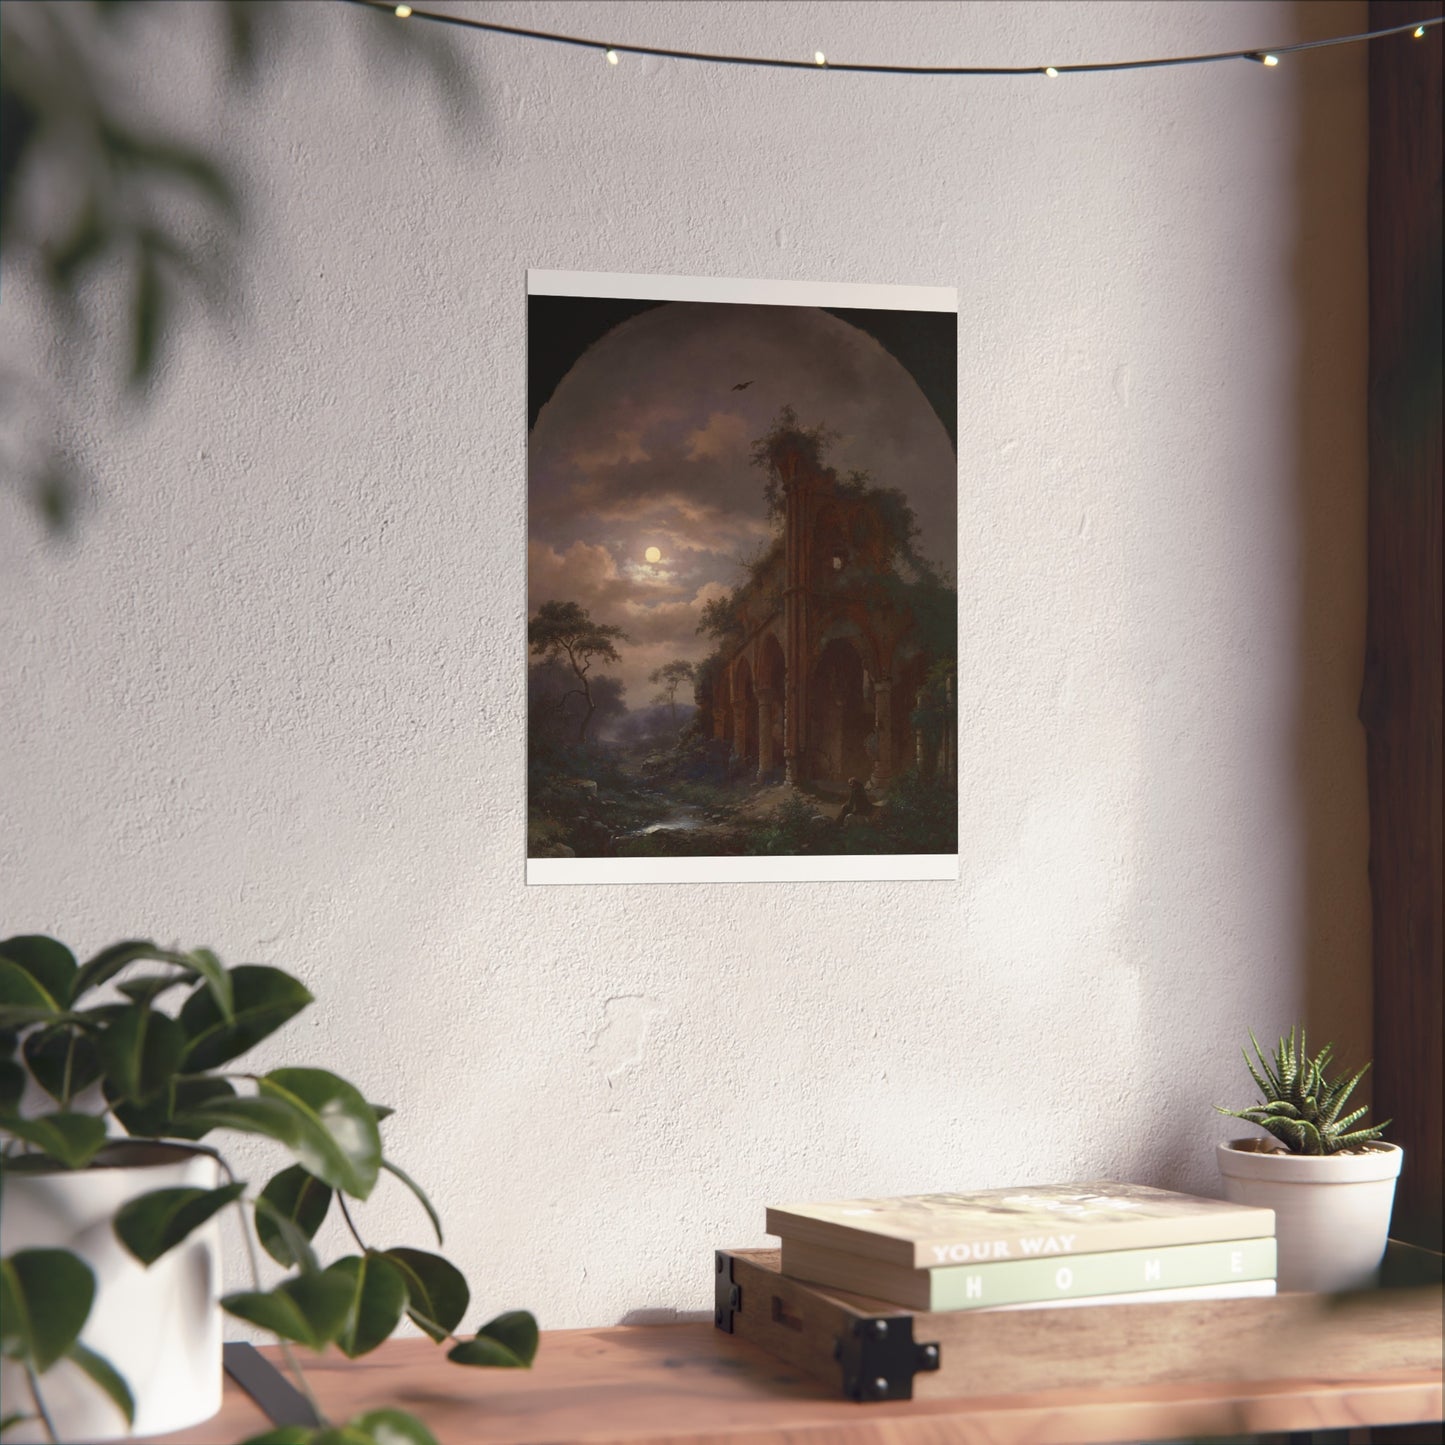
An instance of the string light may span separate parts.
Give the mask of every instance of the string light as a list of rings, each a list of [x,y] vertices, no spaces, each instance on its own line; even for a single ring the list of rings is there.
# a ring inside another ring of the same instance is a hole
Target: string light
[[[1276,66],[1282,56],[1303,51],[1371,41],[1408,32],[1418,39],[1429,30],[1445,23],[1445,16],[1424,21],[1282,46],[1137,60],[1049,66],[1032,65],[1002,67],[876,64],[825,61],[822,51],[815,52],[814,61],[745,56],[640,45],[623,45],[605,49],[610,64],[619,53],[718,65],[782,69],[824,69],[835,72],[910,75],[987,76],[1058,75],[1150,69],[1248,59],[1267,66]],[[594,39],[501,24],[463,16],[417,9],[408,5],[392,6],[389,0],[343,0],[349,4],[461,28],[596,51],[604,49],[603,43]]]

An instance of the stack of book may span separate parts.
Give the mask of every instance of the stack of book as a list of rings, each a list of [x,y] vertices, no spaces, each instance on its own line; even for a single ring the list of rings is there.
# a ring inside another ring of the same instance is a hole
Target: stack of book
[[[781,1273],[803,1281],[924,1311],[1018,1308],[1260,1296],[1275,1293],[1276,1257],[1274,1211],[1131,1184],[1106,1181],[1062,1186],[1031,1186],[966,1194],[937,1194],[772,1207],[767,1210],[767,1231],[781,1238]]]

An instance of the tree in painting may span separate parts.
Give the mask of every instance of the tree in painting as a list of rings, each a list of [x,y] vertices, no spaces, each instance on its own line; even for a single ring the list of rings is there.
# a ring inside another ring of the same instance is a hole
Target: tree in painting
[[[674,659],[649,674],[649,681],[659,686],[659,690],[654,696],[653,702],[667,706],[674,726],[677,720],[676,696],[680,685],[694,680],[695,666],[692,662],[682,659]]]
[[[589,728],[597,711],[597,701],[590,672],[594,663],[616,663],[620,660],[615,643],[628,640],[621,627],[594,622],[587,611],[574,602],[547,601],[528,623],[529,652],[553,663],[566,663],[576,684],[562,694],[561,703],[574,696],[581,698],[577,742],[585,745]]]

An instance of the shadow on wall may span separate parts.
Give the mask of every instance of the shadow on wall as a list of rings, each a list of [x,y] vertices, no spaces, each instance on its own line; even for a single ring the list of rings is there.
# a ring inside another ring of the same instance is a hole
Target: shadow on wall
[[[1219,757],[1213,774],[1240,786],[1233,802],[1241,826],[1263,816],[1268,826],[1237,838],[1233,881],[1245,880],[1252,865],[1278,896],[1254,896],[1254,927],[1243,929],[1244,948],[1273,932],[1282,942],[1275,956],[1232,956],[1209,982],[1217,1000],[1202,1023],[1197,1059],[1232,1081],[1230,1099],[1189,1097],[1190,1128],[1161,1131],[1118,1165],[1161,1186],[1219,1192],[1210,1150],[1200,1142],[1229,1132],[1207,1107],[1246,1095],[1250,1086],[1239,1051],[1252,1028],[1267,1052],[1298,1017],[1307,1021],[1312,1049],[1334,1040],[1339,1062],[1357,1067],[1371,1055],[1370,904],[1365,736],[1356,714],[1364,659],[1366,611],[1367,389],[1368,300],[1366,235],[1367,115],[1364,47],[1342,47],[1301,56],[1288,77],[1295,94],[1292,212],[1295,230],[1286,297],[1261,296],[1293,329],[1295,348],[1279,354],[1293,388],[1292,406],[1277,417],[1279,469],[1294,475],[1271,565],[1292,570],[1275,590],[1281,612],[1293,611],[1293,678],[1280,680],[1283,707],[1256,693],[1242,699],[1254,719],[1269,732],[1250,747],[1251,768],[1264,793],[1251,800],[1243,758]],[[1300,0],[1285,34],[1303,40],[1367,29],[1366,4],[1320,7]],[[1145,786],[1153,796],[1167,795],[1180,763],[1166,739],[1146,732]],[[1155,991],[1150,1010],[1163,1037],[1188,1001]],[[1238,545],[1246,533],[1235,515],[1229,552],[1219,536],[1219,567],[1250,564]],[[1236,903],[1227,873],[1215,915],[1226,929]],[[1295,1015],[1257,1017],[1262,994]],[[1231,646],[1249,648],[1250,621],[1236,621]],[[1167,858],[1170,839],[1154,836],[1145,858]],[[1221,746],[1248,739],[1243,727],[1219,730]],[[1268,852],[1278,839],[1288,840],[1289,859]],[[1267,775],[1271,753],[1281,771],[1277,781]],[[1258,516],[1267,523],[1270,499],[1261,497]],[[1229,939],[1221,932],[1221,957],[1229,954]]]
[[[163,71],[152,53],[160,24],[173,28],[167,62],[213,76],[218,90],[252,88],[296,52],[316,63],[337,33],[360,46],[373,66],[385,66],[409,82],[415,71],[469,132],[481,115],[477,90],[449,35],[440,27],[398,26],[386,15],[347,7],[299,8],[232,0],[192,8],[139,0],[120,6],[40,0],[0,10],[0,247],[6,259],[6,285],[38,299],[45,328],[60,341],[36,375],[19,365],[0,365],[0,483],[25,493],[53,537],[64,531],[85,508],[91,482],[71,460],[78,409],[105,406],[116,383],[122,395],[112,425],[139,412],[160,380],[191,302],[220,319],[238,320],[248,209],[243,159],[223,148],[198,145],[157,119]],[[53,403],[68,392],[73,398],[69,411]]]

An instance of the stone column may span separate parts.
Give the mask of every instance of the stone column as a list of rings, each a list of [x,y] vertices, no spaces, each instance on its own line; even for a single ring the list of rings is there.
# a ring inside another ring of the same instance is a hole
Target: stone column
[[[893,766],[891,707],[891,694],[892,684],[890,679],[875,679],[873,685],[875,720],[875,733],[878,751],[872,778],[874,787],[884,787],[892,776]]]
[[[761,687],[756,690],[757,702],[757,718],[759,733],[759,754],[757,778],[761,781],[776,767],[773,733],[773,725],[776,703],[776,690],[770,687]]]
[[[801,774],[800,760],[791,748],[789,740],[795,732],[789,720],[789,710],[792,705],[787,701],[785,696],[783,706],[784,760],[784,781],[790,787],[798,786]]]
[[[746,743],[748,727],[748,705],[745,697],[734,697],[733,708],[734,724],[733,755],[741,765],[746,763]]]

